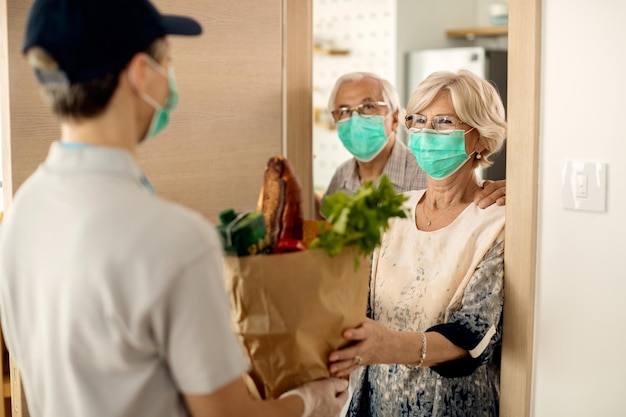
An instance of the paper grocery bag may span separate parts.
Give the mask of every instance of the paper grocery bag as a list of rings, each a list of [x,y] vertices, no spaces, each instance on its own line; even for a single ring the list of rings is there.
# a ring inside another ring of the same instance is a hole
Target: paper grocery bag
[[[341,336],[343,330],[360,325],[365,319],[368,293],[370,264],[368,259],[361,257],[355,258],[356,251],[346,250],[331,259],[323,250],[315,249],[292,253],[239,257],[226,255],[226,285],[230,298],[235,330],[247,351],[252,367],[250,375],[261,398],[277,398],[283,393],[306,382],[329,376],[327,359],[330,353],[347,343]]]

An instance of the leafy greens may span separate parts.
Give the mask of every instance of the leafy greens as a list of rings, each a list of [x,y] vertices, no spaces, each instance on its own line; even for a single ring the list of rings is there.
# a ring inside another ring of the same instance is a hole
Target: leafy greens
[[[389,220],[394,217],[406,218],[407,214],[403,207],[403,203],[407,200],[406,196],[397,193],[386,176],[381,176],[378,188],[370,181],[363,184],[352,196],[348,197],[342,192],[338,192],[326,197],[322,204],[321,211],[332,227],[320,227],[320,235],[310,243],[310,248],[323,248],[331,257],[340,253],[344,247],[355,246],[361,254],[369,256],[380,243],[382,234],[389,228]]]

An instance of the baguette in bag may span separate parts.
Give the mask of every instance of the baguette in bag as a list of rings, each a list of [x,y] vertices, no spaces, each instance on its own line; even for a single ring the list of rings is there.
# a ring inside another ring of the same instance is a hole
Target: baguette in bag
[[[301,191],[301,186],[288,160],[282,156],[272,156],[267,163],[257,205],[257,212],[262,212],[265,217],[267,236],[267,241],[270,247],[276,248],[282,243],[296,249],[304,249],[301,245],[303,234],[303,217]]]

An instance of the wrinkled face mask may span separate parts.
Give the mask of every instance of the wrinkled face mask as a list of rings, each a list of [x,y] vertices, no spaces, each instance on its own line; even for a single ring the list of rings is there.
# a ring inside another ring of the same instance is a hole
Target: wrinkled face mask
[[[377,115],[365,117],[360,116],[356,111],[350,117],[337,122],[338,135],[345,148],[357,159],[362,162],[370,162],[382,151],[388,139],[385,129],[384,124],[386,116]]]
[[[408,146],[416,158],[419,165],[430,177],[437,179],[442,179],[447,178],[463,166],[470,158],[465,149],[465,136],[466,132],[463,130],[452,130],[445,133],[429,129],[423,129],[417,132],[411,131]]]
[[[149,61],[158,72],[165,77],[167,77],[169,82],[169,95],[164,105],[160,105],[156,100],[145,93],[141,94],[142,99],[156,110],[153,116],[148,130],[145,137],[142,140],[156,136],[160,132],[169,124],[169,113],[178,105],[178,94],[173,69],[170,65],[169,70],[168,71],[151,58]]]

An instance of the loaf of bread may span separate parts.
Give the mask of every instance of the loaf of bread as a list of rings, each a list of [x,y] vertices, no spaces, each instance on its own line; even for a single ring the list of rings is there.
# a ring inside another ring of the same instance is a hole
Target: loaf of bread
[[[266,165],[263,182],[258,200],[257,211],[262,212],[265,218],[268,239],[271,246],[275,247],[277,242],[282,239],[302,240],[303,232],[303,218],[301,188],[300,184],[289,162],[282,156],[274,156],[269,159]]]

